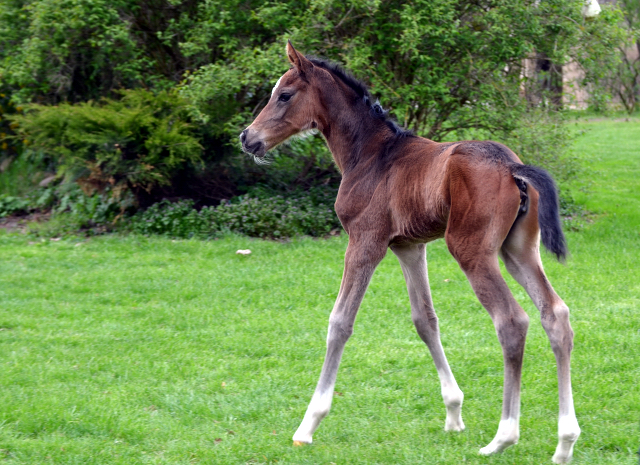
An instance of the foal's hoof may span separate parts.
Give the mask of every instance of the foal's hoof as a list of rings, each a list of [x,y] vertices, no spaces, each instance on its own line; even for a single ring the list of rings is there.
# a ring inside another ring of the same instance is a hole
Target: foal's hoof
[[[451,418],[447,417],[445,424],[444,430],[447,432],[461,432],[465,430],[465,426],[463,422],[461,417],[455,418]]]
[[[307,433],[299,432],[301,431],[296,431],[292,438],[294,447],[298,447],[310,444],[312,443],[312,435]]]
[[[506,438],[501,440],[494,439],[491,443],[484,447],[479,450],[479,454],[486,456],[495,454],[500,453],[512,445],[517,444],[518,441],[517,438]]]

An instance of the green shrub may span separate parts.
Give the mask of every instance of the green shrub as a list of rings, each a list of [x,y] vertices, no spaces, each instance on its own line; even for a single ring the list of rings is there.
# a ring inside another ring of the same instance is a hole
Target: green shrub
[[[102,225],[115,222],[117,218],[122,217],[127,213],[131,213],[134,201],[130,195],[122,194],[116,197],[112,193],[109,188],[102,192],[98,192],[88,195],[78,186],[73,184],[63,184],[56,187],[44,190],[37,200],[37,205],[43,208],[48,204],[52,205],[51,211],[54,215],[68,213],[76,218],[81,227],[87,227],[95,225]]]
[[[144,212],[138,214],[129,221],[128,228],[132,231],[143,234],[156,234],[181,238],[198,237],[203,238],[214,237],[226,232],[233,232],[254,237],[271,238],[284,238],[298,235],[325,236],[340,225],[332,206],[335,193],[313,188],[310,192],[292,194],[286,197],[281,195],[271,196],[248,195],[235,198],[232,202],[222,204],[216,207],[205,207],[198,211],[194,207],[193,202],[189,200],[172,203],[166,200],[155,204]]]
[[[59,176],[69,181],[77,181],[90,193],[110,188],[113,195],[117,197],[127,191],[142,195],[160,186],[169,185],[176,172],[186,167],[200,164],[202,147],[188,119],[184,101],[174,93],[166,91],[154,93],[142,89],[123,91],[121,100],[104,99],[97,103],[91,101],[74,105],[66,103],[56,106],[28,105],[24,115],[18,115],[13,118],[19,126],[15,129],[20,136],[29,140],[31,145],[55,159]]]
[[[222,205],[214,209],[210,207],[203,212],[221,230],[227,230],[255,237],[268,237],[275,238],[288,237],[303,234],[314,236],[320,236],[327,235],[333,229],[339,226],[336,216],[331,207],[325,204],[314,205],[313,201],[308,197],[300,196],[286,198],[282,196],[261,199],[244,196],[235,204]]]
[[[26,200],[21,198],[5,195],[0,195],[0,217],[3,217],[15,214],[25,213],[29,211],[30,207],[29,202]]]
[[[28,232],[33,235],[38,237],[45,238],[70,237],[81,235],[81,233],[83,226],[73,214],[69,213],[54,214],[44,222],[34,221],[28,223],[27,228]]]
[[[26,198],[30,198],[42,189],[40,183],[45,180],[45,184],[50,185],[53,178],[48,180],[53,174],[53,169],[46,157],[41,153],[27,149],[17,156],[6,158],[0,169],[0,195],[4,194],[17,197]]]
[[[14,135],[13,126],[9,118],[10,117],[22,111],[22,107],[14,104],[11,100],[11,96],[6,85],[2,81],[2,75],[0,72],[0,172],[5,170],[1,167],[8,159],[12,159],[18,155],[22,149],[22,141],[12,137]]]
[[[566,123],[566,117],[562,112],[554,111],[548,108],[541,107],[537,108],[530,108],[522,114],[513,130],[502,134],[495,134],[496,138],[510,147],[521,159],[524,163],[538,166],[546,169],[552,174],[558,184],[562,185],[576,178],[582,169],[572,148],[575,139]]]
[[[29,228],[30,232],[38,236],[49,237],[72,235],[90,235],[101,234],[118,228],[124,219],[135,211],[133,196],[125,194],[115,197],[109,189],[88,195],[77,185],[72,183],[67,183],[41,189],[31,197],[29,204],[33,210],[47,211],[51,214],[48,221],[40,223],[30,223]]]
[[[174,203],[164,200],[153,205],[143,212],[138,214],[131,219],[130,223],[130,227],[132,231],[148,235],[155,234],[183,238],[195,236],[206,236],[209,231],[204,218],[195,210],[193,201],[189,200],[185,200]]]

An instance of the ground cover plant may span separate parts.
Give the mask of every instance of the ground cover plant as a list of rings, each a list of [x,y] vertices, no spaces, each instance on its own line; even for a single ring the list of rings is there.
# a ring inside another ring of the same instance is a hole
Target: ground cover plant
[[[448,359],[465,395],[463,415],[468,430],[458,435],[443,432],[444,414],[437,377],[427,350],[412,328],[407,292],[396,258],[389,253],[374,275],[341,366],[333,408],[309,447],[293,448],[290,441],[313,390],[324,353],[327,321],[340,281],[346,236],[323,240],[303,238],[287,242],[260,241],[232,235],[215,241],[180,240],[134,235],[52,241],[2,233],[0,247],[0,460],[9,463],[124,463],[274,463],[311,464],[327,463],[532,464],[549,463],[556,443],[557,394],[554,359],[534,308],[522,289],[509,279],[514,295],[531,317],[524,368],[520,443],[498,456],[482,457],[476,451],[493,437],[501,403],[502,357],[492,324],[441,240],[428,246],[431,285]],[[640,171],[640,121],[582,121],[576,151],[590,168],[591,189],[572,193],[597,219],[579,232],[567,232],[571,257],[565,266],[543,255],[547,275],[572,310],[572,322],[576,335],[572,364],[576,410],[583,431],[576,447],[574,461],[579,464],[636,464],[639,444],[640,362],[637,351],[640,340],[640,193],[636,187]],[[235,255],[236,249],[252,249],[251,256]]]
[[[338,232],[341,228],[333,207],[337,190],[325,187],[312,189],[306,192],[294,192],[285,197],[273,194],[257,194],[241,196],[215,207],[205,207],[199,210],[195,209],[193,202],[187,200],[175,203],[164,201],[155,204],[145,211],[137,214],[124,225],[127,230],[143,234],[157,234],[179,238],[208,238],[217,237],[228,231],[254,237],[283,239],[298,235],[323,236]]]

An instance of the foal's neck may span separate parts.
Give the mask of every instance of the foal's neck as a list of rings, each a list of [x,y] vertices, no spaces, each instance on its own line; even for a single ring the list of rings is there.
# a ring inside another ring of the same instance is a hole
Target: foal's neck
[[[379,155],[390,139],[395,137],[395,133],[387,124],[385,120],[371,116],[363,104],[361,108],[357,107],[346,110],[337,105],[338,111],[329,112],[328,120],[322,131],[335,162],[343,175],[356,167],[369,162]]]

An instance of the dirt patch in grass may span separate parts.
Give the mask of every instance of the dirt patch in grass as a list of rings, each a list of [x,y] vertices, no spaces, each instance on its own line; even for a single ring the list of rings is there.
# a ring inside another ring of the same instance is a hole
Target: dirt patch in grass
[[[32,222],[41,222],[48,221],[50,217],[50,213],[41,213],[34,213],[24,216],[11,216],[0,218],[0,229],[3,229],[9,232],[18,232],[22,233],[26,232],[28,224]]]

